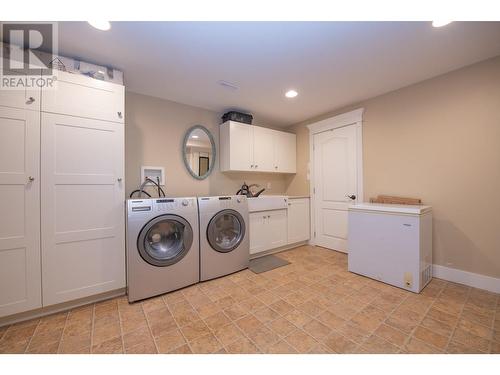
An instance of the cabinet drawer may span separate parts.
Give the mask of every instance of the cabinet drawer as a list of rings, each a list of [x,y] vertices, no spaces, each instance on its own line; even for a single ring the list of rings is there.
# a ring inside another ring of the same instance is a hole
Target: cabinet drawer
[[[42,89],[42,101],[41,110],[45,112],[75,116],[124,123],[124,86],[79,75],[69,73],[56,71],[57,83],[53,89]]]

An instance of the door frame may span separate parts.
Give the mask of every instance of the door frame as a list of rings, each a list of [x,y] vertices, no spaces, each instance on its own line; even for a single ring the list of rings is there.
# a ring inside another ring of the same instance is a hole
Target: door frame
[[[315,198],[314,153],[314,135],[328,131],[352,125],[356,125],[356,131],[357,183],[357,187],[356,192],[357,202],[363,202],[363,153],[362,130],[364,107],[335,116],[306,126],[309,130],[309,171],[310,193],[311,197],[310,204],[310,220],[311,238],[308,244],[315,246],[316,242],[316,228],[315,221],[316,211]]]

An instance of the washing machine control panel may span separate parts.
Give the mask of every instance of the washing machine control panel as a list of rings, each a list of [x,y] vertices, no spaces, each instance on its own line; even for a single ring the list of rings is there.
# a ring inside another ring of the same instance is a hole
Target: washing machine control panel
[[[176,199],[163,198],[159,199],[155,199],[155,211],[160,212],[167,211],[171,211],[175,209],[192,207],[195,203],[192,199]]]

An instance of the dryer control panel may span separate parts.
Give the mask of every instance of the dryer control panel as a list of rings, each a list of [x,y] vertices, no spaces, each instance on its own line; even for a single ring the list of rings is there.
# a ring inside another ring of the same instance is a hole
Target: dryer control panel
[[[128,211],[129,215],[131,214],[152,213],[150,212],[163,213],[185,211],[192,210],[197,208],[197,203],[196,198],[156,198],[152,199],[132,199],[128,201]]]

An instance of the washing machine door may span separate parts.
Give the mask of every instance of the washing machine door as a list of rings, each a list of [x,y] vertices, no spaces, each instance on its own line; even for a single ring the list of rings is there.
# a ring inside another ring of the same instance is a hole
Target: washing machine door
[[[151,220],[144,226],[139,235],[137,243],[139,253],[144,260],[152,265],[161,267],[173,265],[181,260],[187,253],[191,247],[193,240],[193,231],[191,225],[182,217],[175,215],[161,215]]]
[[[217,213],[210,221],[207,230],[207,235],[208,241],[212,248],[218,252],[227,253],[237,248],[244,238],[245,234],[245,223],[243,217],[236,211],[228,209],[229,210],[223,210]]]

